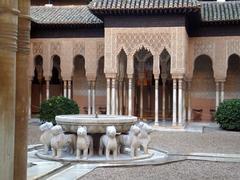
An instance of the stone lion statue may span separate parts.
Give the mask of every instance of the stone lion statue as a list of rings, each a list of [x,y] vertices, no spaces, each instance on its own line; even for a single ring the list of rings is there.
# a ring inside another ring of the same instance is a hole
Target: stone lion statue
[[[43,132],[40,137],[40,141],[44,146],[44,151],[47,155],[48,153],[48,151],[51,150],[51,139],[53,136],[51,132],[51,127],[52,129],[53,125],[51,122],[46,122],[39,127],[40,131],[42,131]]]
[[[139,137],[140,147],[144,150],[144,154],[147,154],[148,152],[148,147],[150,140],[151,142],[150,134],[152,131],[152,127],[147,124],[148,123],[140,122],[138,125],[139,129],[140,127],[140,132],[138,136]]]
[[[77,138],[75,134],[71,134],[65,135],[61,126],[59,125],[55,125],[57,126],[52,127],[51,131],[52,131],[53,136],[51,140],[52,153],[53,157],[57,157],[57,158],[61,157],[62,151],[64,147],[69,147],[70,149],[70,153],[74,154],[74,151],[76,146],[76,142]]]
[[[88,158],[88,149],[89,151],[89,156],[92,156],[93,154],[93,140],[91,136],[89,135],[87,135],[87,130],[86,126],[79,126],[77,130],[77,140],[76,153],[77,151],[76,156],[78,158],[80,158],[81,150],[83,151],[83,158],[86,159]]]
[[[132,125],[131,127],[128,135],[120,135],[119,138],[119,142],[121,147],[120,149],[125,146],[130,147],[131,151],[131,157],[137,156],[137,151],[140,146],[139,136],[140,132],[140,128],[136,125]]]
[[[109,159],[110,151],[114,152],[113,153],[113,159],[116,159],[117,157],[117,152],[118,146],[116,138],[116,128],[113,126],[108,126],[106,129],[106,134],[101,136],[100,140],[99,149],[99,155],[102,155],[103,149],[105,148],[106,159]]]

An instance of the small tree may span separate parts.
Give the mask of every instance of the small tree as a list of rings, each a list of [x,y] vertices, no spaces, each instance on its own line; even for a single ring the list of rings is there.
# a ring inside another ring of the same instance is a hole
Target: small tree
[[[233,130],[240,131],[240,99],[234,99],[230,100],[224,100],[224,102],[220,103],[220,104],[217,110],[216,115],[216,120],[220,125],[221,128],[228,130]]]
[[[49,99],[50,100],[43,101],[40,107],[40,120],[44,122],[49,121],[47,122],[51,122],[56,125],[55,116],[59,115],[72,114],[79,114],[79,108],[76,102],[72,100],[62,96],[54,96]]]

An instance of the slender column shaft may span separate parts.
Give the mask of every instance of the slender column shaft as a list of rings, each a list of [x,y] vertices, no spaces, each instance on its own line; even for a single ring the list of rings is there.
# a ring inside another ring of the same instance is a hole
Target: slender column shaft
[[[95,106],[96,93],[95,88],[95,81],[92,81],[92,114],[95,114],[96,113]]]
[[[188,81],[187,85],[188,91],[188,118],[187,119],[189,123],[191,120],[191,108],[192,110],[191,105],[191,81]]]
[[[224,82],[221,82],[221,102],[225,101],[224,100]]]
[[[128,81],[129,81],[128,90],[128,114],[129,116],[132,115],[132,78],[129,78]]]
[[[158,119],[158,79],[155,79],[155,125],[158,125],[159,124]]]
[[[40,83],[39,88],[40,86],[39,91],[39,108],[41,106],[42,100],[42,83],[40,79]]]
[[[88,81],[88,114],[91,114],[91,81]]]
[[[123,111],[123,81],[119,81],[119,114],[122,115],[123,114],[122,109]]]
[[[46,98],[48,101],[49,97],[49,80],[46,80]]]
[[[115,102],[116,106],[115,109],[116,107],[115,114],[118,115],[119,113],[119,91],[118,82],[116,79],[115,88],[115,99],[116,97]]]
[[[72,93],[71,94],[72,90],[72,81],[70,79],[68,82],[68,98],[71,99]]]
[[[172,125],[175,126],[176,126],[177,120],[177,80],[175,79],[173,79],[173,118]]]
[[[127,105],[128,100],[127,93],[128,95],[127,90],[127,81],[124,81],[123,84],[123,114],[126,115],[127,114],[127,110],[128,106],[127,107],[128,103]]]
[[[32,90],[32,79],[30,79],[29,82],[29,91],[28,89],[29,94],[28,98],[29,102],[28,103],[29,107],[28,112],[28,119],[31,119],[31,100],[32,92],[31,94]]]
[[[216,82],[216,111],[219,105],[219,82]]]
[[[141,81],[140,88],[140,119],[143,119],[143,81]]]
[[[182,113],[183,113],[182,117],[183,119],[182,124],[185,124],[186,120],[186,98],[185,100],[186,96],[186,93],[185,84],[186,86],[185,82],[183,82],[183,86],[182,91],[183,97],[182,101],[183,105],[182,106],[183,108]]]
[[[178,124],[181,125],[183,124],[183,98],[182,83],[182,79],[179,79],[178,82]]]
[[[163,83],[162,98],[162,118],[164,122],[166,119],[166,95],[165,91],[166,89],[165,85],[166,81],[164,80],[163,79]]]
[[[107,115],[110,115],[110,98],[111,100],[110,95],[110,78],[107,78]]]
[[[67,97],[67,82],[68,81],[64,80],[64,97]]]
[[[115,95],[116,89],[116,81],[114,77],[112,80],[112,97],[111,102],[112,100],[111,105],[112,109],[111,110],[111,114],[114,115],[115,115],[116,109],[116,100],[115,102],[116,98],[116,93]]]

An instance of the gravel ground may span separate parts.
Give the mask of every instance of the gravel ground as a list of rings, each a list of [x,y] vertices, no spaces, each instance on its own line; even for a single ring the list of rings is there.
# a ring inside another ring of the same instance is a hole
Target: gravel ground
[[[240,179],[240,163],[221,163],[217,162],[195,161],[182,161],[175,163],[167,164],[159,166],[146,166],[126,168],[98,168],[81,178],[81,180],[105,180],[103,179],[112,180],[141,180],[145,179],[152,180],[194,180],[236,180]]]
[[[153,132],[151,136],[152,140],[150,144],[150,147],[165,150],[171,153],[187,153],[194,152],[217,153],[240,153],[240,132],[218,131],[207,131],[209,132],[201,133],[179,132]]]

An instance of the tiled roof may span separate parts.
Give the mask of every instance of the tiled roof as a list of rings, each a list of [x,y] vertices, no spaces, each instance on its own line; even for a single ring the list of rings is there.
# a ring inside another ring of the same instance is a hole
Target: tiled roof
[[[199,2],[196,0],[92,0],[88,6],[90,10],[94,11],[103,10],[107,11],[111,11],[115,10],[118,11],[125,10],[123,11],[134,10],[143,10],[141,9],[148,10],[155,10],[174,9],[185,9],[200,8],[199,6]]]
[[[88,6],[54,6],[50,7],[46,6],[32,6],[30,10],[30,14],[33,22],[40,24],[101,24],[102,22],[99,18],[92,14],[87,7]]]
[[[240,21],[240,2],[238,1],[230,1],[228,2],[222,2],[224,3],[218,2],[206,2],[201,4],[201,20],[204,22],[219,22],[236,21]]]

